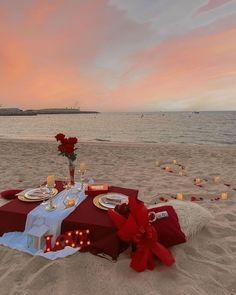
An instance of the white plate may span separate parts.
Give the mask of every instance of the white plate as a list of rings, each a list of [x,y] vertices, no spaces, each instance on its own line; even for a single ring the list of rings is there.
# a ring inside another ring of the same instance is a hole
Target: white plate
[[[107,208],[111,208],[111,209],[115,208],[115,206],[123,203],[127,203],[128,201],[128,197],[125,195],[118,193],[109,193],[102,195],[99,199],[99,203],[103,206]]]
[[[32,189],[25,193],[25,198],[33,200],[42,199],[48,196],[49,192],[49,189],[45,187],[46,188],[40,189],[38,188]],[[54,188],[53,191],[54,193]]]

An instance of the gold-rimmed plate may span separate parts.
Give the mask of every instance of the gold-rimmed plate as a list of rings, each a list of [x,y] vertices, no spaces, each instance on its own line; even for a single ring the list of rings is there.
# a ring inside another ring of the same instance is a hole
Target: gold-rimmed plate
[[[100,197],[99,200],[100,205],[101,205],[108,208],[113,209],[117,206],[115,205],[121,205],[123,203],[127,203],[128,201],[128,197],[125,195],[124,194],[111,192],[112,193],[107,193]]]
[[[103,194],[101,195],[97,195],[95,198],[94,196],[93,203],[97,208],[104,210],[108,210],[108,208],[101,205],[99,201],[100,197],[104,195]]]
[[[23,195],[18,195],[18,199],[21,201],[28,202],[38,202],[48,199],[49,196],[48,195],[40,197],[34,198],[29,198],[27,194],[27,198],[25,194]],[[53,188],[53,197],[57,195],[58,191],[56,188]]]
[[[36,188],[29,190],[24,194],[25,198],[34,200],[41,199],[48,196],[50,192],[48,188],[46,187],[42,187],[44,188]]]
[[[113,209],[117,206],[115,205],[119,205],[123,203],[127,203],[128,201],[128,197],[125,195],[118,193],[107,193],[105,194],[101,194],[95,197],[93,200],[94,205],[99,208],[104,210]]]

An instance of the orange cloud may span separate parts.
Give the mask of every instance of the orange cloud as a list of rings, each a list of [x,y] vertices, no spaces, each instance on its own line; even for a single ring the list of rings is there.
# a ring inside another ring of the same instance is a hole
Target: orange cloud
[[[28,20],[26,21],[27,25],[36,26],[41,26],[45,24],[45,22],[49,20],[52,16],[54,14],[61,8],[62,8],[62,5],[65,4],[65,0],[55,0],[53,1],[36,1],[34,4],[30,14]]]
[[[138,72],[147,72],[146,77],[142,77],[133,81],[125,82],[119,87],[113,91],[112,96],[115,101],[115,105],[119,106],[119,101],[123,100],[122,107],[127,108],[135,106],[139,109],[150,103],[158,105],[161,102],[167,100],[170,104],[182,98],[197,96],[201,99],[201,94],[214,90],[216,85],[220,83],[220,87],[224,89],[225,85],[220,82],[220,78],[229,76],[232,78],[231,83],[227,83],[227,87],[233,87],[236,82],[236,74],[235,70],[236,64],[236,42],[234,37],[236,34],[236,28],[227,31],[208,36],[190,36],[163,43],[159,46],[135,56],[134,60],[134,64],[129,72],[130,77]]]
[[[0,24],[0,37],[2,46],[0,48],[0,102],[4,105],[12,105],[24,107],[63,106],[71,105],[78,100],[82,104],[84,108],[92,106],[97,98],[96,93],[102,92],[101,87],[101,77],[94,77],[86,72],[91,61],[96,58],[97,52],[103,45],[101,33],[102,33],[113,14],[105,13],[102,9],[98,9],[102,2],[107,1],[93,2],[89,1],[83,2],[79,9],[74,12],[75,15],[69,23],[69,27],[51,32],[43,27],[45,21],[57,16],[58,11],[62,8],[63,1],[56,1],[52,2],[42,1],[38,1],[31,11],[29,18],[26,17],[20,24],[18,28],[10,21],[6,14],[1,13]],[[99,24],[95,23],[99,20]],[[90,35],[88,38],[88,31]]]
[[[227,21],[220,26],[221,33],[217,27],[213,30],[199,29],[184,37],[172,39],[152,48],[136,53],[141,47],[140,42],[146,46],[145,39],[150,32],[147,24],[141,24],[129,19],[124,12],[109,4],[109,0],[101,0],[71,1],[70,5],[64,0],[58,1],[36,1],[25,10],[25,15],[9,15],[14,10],[10,5],[6,11],[0,10],[0,104],[25,108],[42,107],[57,107],[73,106],[77,100],[83,109],[114,110],[132,110],[148,108],[155,106],[165,101],[171,104],[193,96],[202,97],[217,88],[224,89],[226,86],[229,90],[235,81],[236,41],[234,41],[235,31],[235,20]],[[207,10],[216,7],[210,1]],[[223,5],[227,0],[216,2]]]

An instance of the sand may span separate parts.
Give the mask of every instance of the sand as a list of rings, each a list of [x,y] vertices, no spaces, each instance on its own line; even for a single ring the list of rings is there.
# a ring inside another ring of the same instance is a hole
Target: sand
[[[139,189],[139,198],[150,204],[158,203],[161,196],[170,199],[178,193],[183,193],[187,201],[193,196],[204,199],[198,203],[211,212],[214,218],[204,229],[186,243],[171,248],[177,262],[170,269],[158,263],[155,270],[138,273],[129,268],[129,253],[122,253],[116,263],[93,255],[89,253],[77,253],[72,256],[51,262],[43,258],[32,256],[0,246],[0,295],[19,294],[113,294],[157,295],[162,294],[184,294],[189,295],[202,294],[236,294],[236,191],[232,188],[236,188],[236,146],[191,145],[175,144],[168,145],[140,144],[81,143],[79,150],[79,160],[87,162],[88,168],[87,176],[93,177],[96,181],[107,182],[113,185]],[[53,142],[6,140],[1,139],[0,144],[0,161],[1,165],[0,180],[0,191],[9,188],[22,188],[33,187],[44,181],[47,175],[53,174],[58,178],[67,177],[67,159],[57,155],[56,149],[57,145]],[[205,179],[202,187],[194,186],[193,178],[200,178]],[[228,192],[228,201],[215,200],[223,192]],[[182,170],[179,166],[172,164],[173,159],[184,166],[184,176],[178,175]],[[220,176],[219,184],[214,182],[214,176]],[[161,168],[170,167],[173,173],[167,172]],[[225,186],[224,182],[232,185],[229,187]],[[1,204],[7,201],[0,200]]]

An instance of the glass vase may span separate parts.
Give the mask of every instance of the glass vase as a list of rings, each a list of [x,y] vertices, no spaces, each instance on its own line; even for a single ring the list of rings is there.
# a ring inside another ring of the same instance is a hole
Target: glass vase
[[[70,182],[70,186],[74,186],[75,184],[75,165],[74,161],[71,160],[71,159],[67,159],[69,160],[69,170]]]

